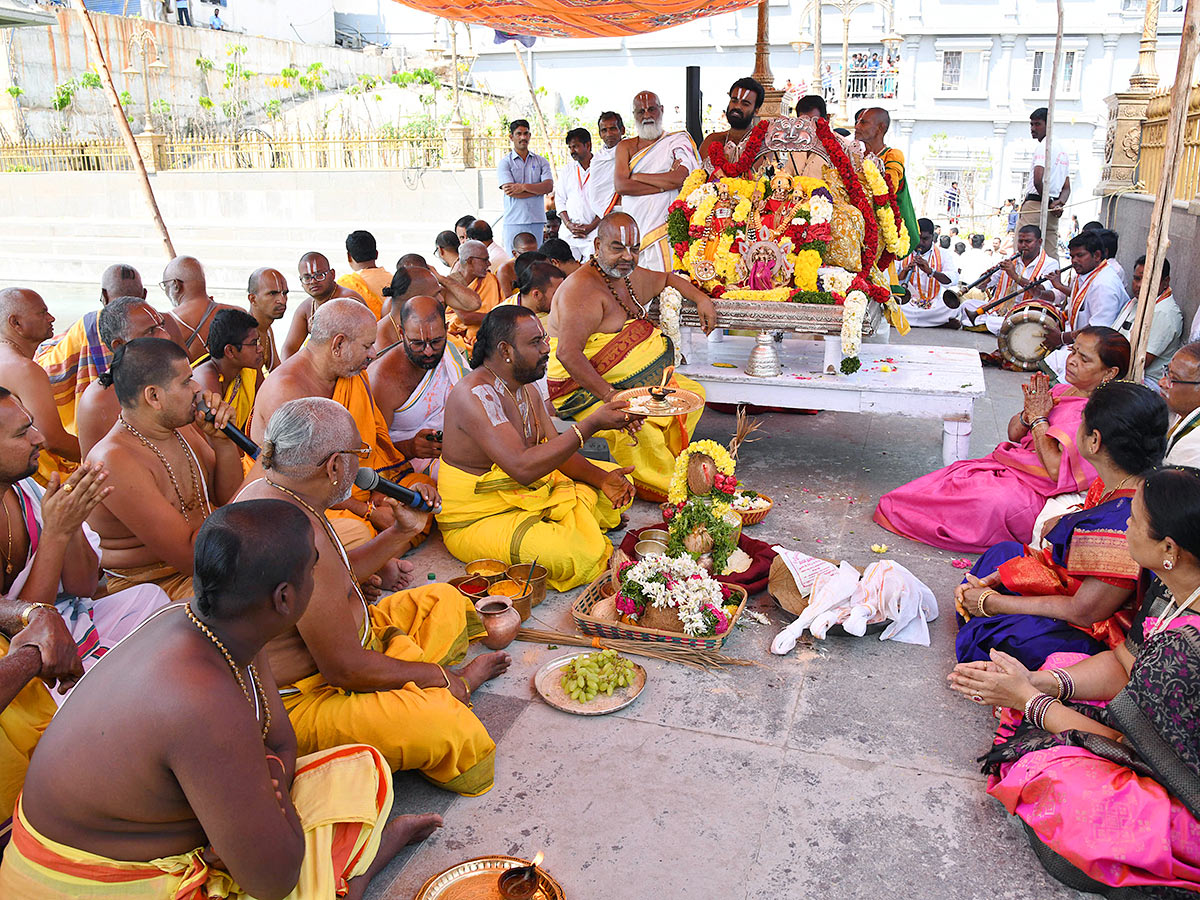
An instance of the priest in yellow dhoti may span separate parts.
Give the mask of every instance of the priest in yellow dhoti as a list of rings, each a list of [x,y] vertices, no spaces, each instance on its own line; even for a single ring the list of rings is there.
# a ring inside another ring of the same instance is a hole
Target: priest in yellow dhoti
[[[472,635],[483,633],[467,599],[451,585],[439,584],[393,593],[369,605],[359,586],[413,537],[425,519],[407,506],[397,510],[397,524],[355,550],[348,551],[323,513],[342,498],[358,470],[358,459],[347,449],[358,432],[344,408],[324,398],[308,397],[290,401],[274,413],[265,432],[259,461],[263,475],[244,486],[234,505],[257,498],[283,498],[306,512],[317,529],[313,599],[293,631],[268,645],[268,656],[302,753],[350,742],[365,742],[380,749],[393,769],[416,769],[437,786],[463,794],[477,795],[492,786],[495,746],[468,703],[470,692],[508,666],[506,654],[484,654],[459,669],[446,668],[461,663]]]
[[[628,468],[589,461],[578,453],[586,439],[599,431],[635,427],[637,422],[622,403],[607,403],[559,435],[534,383],[544,376],[550,349],[538,316],[527,307],[501,306],[487,314],[470,357],[473,370],[451,389],[446,405],[442,461],[437,478],[443,506],[437,517],[448,550],[462,561],[493,557],[511,564],[537,562],[547,568],[549,585],[560,591],[593,581],[605,568],[613,548],[604,532],[616,527],[634,497]]]
[[[715,325],[715,312],[710,298],[684,278],[637,267],[640,236],[636,224],[624,213],[613,213],[602,220],[595,243],[595,253],[590,262],[569,276],[557,291],[548,324],[552,351],[547,375],[550,398],[561,418],[570,421],[589,415],[623,389],[661,384],[665,371],[675,363],[673,342],[646,318],[645,309],[651,299],[670,287],[695,304],[706,332]],[[632,467],[632,476],[639,497],[656,503],[665,501],[676,456],[688,443],[702,411],[697,409],[683,416],[645,418],[637,435],[608,431],[602,433],[618,466]],[[704,396],[702,386],[680,375],[672,374],[667,384]]]
[[[0,634],[0,700],[11,698],[6,706],[0,707],[0,844],[6,839],[17,797],[20,792],[30,760],[38,741],[57,710],[55,702],[46,686],[38,676],[42,669],[41,655],[36,645],[18,643],[17,653],[11,652],[9,639]],[[6,604],[24,607],[28,604],[4,600]]]
[[[83,897],[131,900],[274,897],[314,900],[361,894],[367,883],[404,845],[428,836],[442,823],[437,815],[407,816],[389,821],[393,799],[391,772],[380,750],[361,744],[332,747],[304,756],[283,708],[268,659],[270,642],[291,633],[314,603],[315,532],[308,514],[294,504],[275,499],[232,504],[214,511],[196,538],[196,600],[162,608],[86,673],[44,734],[28,770],[0,874],[0,895],[9,900],[64,900]],[[220,754],[194,735],[220,736]]]
[[[412,467],[392,443],[384,417],[373,399],[365,369],[373,359],[377,323],[366,308],[355,300],[335,299],[324,302],[313,316],[309,341],[267,377],[258,392],[250,422],[250,435],[260,445],[271,415],[286,402],[301,397],[324,397],[336,401],[351,413],[359,430],[359,446],[343,448],[389,480],[396,481],[425,495],[431,509],[439,504],[431,478],[412,472]],[[353,491],[329,513],[344,543],[352,549],[374,538],[383,529],[388,528],[395,519],[394,502],[347,485]],[[427,516],[425,529],[414,537],[414,545],[424,539],[432,525],[432,516]]]

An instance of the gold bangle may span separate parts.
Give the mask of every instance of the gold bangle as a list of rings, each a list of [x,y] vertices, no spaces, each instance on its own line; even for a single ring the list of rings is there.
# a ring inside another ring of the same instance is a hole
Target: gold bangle
[[[444,687],[448,690],[452,689],[451,688],[451,684],[448,673],[444,667],[440,665],[438,665],[439,670],[445,679],[445,683]]]
[[[979,617],[989,617],[989,615],[985,609],[985,602],[987,598],[998,593],[998,592],[990,588],[986,588],[980,595],[977,601],[977,610]]]
[[[473,704],[470,699],[472,693],[472,689],[464,676],[458,675],[458,676],[462,682],[467,695],[467,701],[466,705],[468,709],[473,709]]]
[[[575,433],[579,441],[580,449],[584,446],[585,440],[579,428],[575,424],[571,424],[571,428]]]
[[[53,605],[40,602],[30,602],[23,607],[18,615],[23,628],[29,627],[32,614],[40,608],[58,613],[57,608]]]

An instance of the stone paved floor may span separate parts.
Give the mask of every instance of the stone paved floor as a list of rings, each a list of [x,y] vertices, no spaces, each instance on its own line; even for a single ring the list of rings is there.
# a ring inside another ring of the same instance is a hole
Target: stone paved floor
[[[824,412],[814,416],[777,414],[764,420],[763,439],[744,448],[739,478],[776,498],[777,506],[752,536],[862,565],[872,562],[871,543],[887,542],[889,554],[933,588],[942,609],[930,648],[843,637],[799,647],[787,657],[769,654],[771,637],[790,620],[764,593],[750,602],[772,625],[750,624],[730,637],[724,651],[762,665],[713,674],[646,660],[650,680],[641,698],[622,712],[599,718],[572,717],[546,706],[533,691],[530,678],[540,665],[567,650],[517,642],[510,671],[475,694],[476,709],[497,743],[495,788],[480,799],[459,798],[433,788],[411,773],[396,777],[396,813],[437,810],[447,825],[424,845],[406,851],[374,881],[368,896],[380,900],[410,900],[426,879],[454,863],[486,853],[546,854],[546,866],[574,900],[821,897],[830,900],[908,898],[1079,898],[1044,874],[1014,821],[986,794],[976,758],[988,745],[991,716],[947,690],[944,678],[953,661],[953,587],[962,575],[949,564],[954,555],[907,541],[881,530],[870,517],[879,494],[941,465],[941,422]],[[987,369],[988,397],[977,404],[970,451],[976,457],[991,451],[1019,404],[1021,376]],[[414,554],[420,578],[433,571],[443,580],[462,571],[436,538]],[[536,610],[532,627],[573,631],[569,610],[573,594],[552,596]],[[937,329],[913,331],[907,343],[995,347],[987,336]],[[698,436],[728,441],[734,417],[706,412]],[[635,527],[657,519],[656,508],[639,502],[631,513]]]

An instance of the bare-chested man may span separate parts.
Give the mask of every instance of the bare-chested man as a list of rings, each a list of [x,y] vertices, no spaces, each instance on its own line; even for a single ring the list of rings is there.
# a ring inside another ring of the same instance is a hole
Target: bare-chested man
[[[494,557],[514,564],[536,560],[548,569],[548,584],[561,592],[594,580],[607,564],[613,548],[603,532],[618,526],[621,510],[630,504],[634,494],[627,476],[632,469],[588,460],[578,453],[586,439],[597,432],[638,426],[624,403],[601,403],[589,416],[559,435],[534,383],[545,375],[550,350],[545,331],[532,309],[507,304],[492,311],[485,320],[470,359],[474,370],[451,389],[445,413],[445,440],[438,481],[443,504],[438,520],[447,549],[462,561]]]
[[[81,458],[78,438],[66,430],[61,419],[47,371],[33,360],[40,343],[53,336],[54,319],[41,296],[33,290],[20,288],[0,289],[0,384],[18,396],[45,440],[36,477],[42,484],[46,483],[51,473],[58,472],[65,476],[73,472]]]
[[[671,249],[667,234],[668,207],[676,199],[680,189],[690,172],[701,166],[701,160],[694,143],[686,131],[666,133],[662,125],[663,107],[656,93],[643,90],[633,98],[633,115],[638,135],[621,141],[616,148],[614,183],[624,211],[634,218],[642,235],[642,267],[660,272],[671,272]]]
[[[758,114],[765,97],[764,86],[752,77],[744,77],[735,81],[729,90],[729,100],[725,115],[730,127],[724,131],[710,133],[704,139],[699,148],[700,158],[711,173],[712,169],[708,154],[711,146],[715,141],[725,145],[727,157],[732,161],[739,155],[748,135],[758,122]]]
[[[300,884],[302,897],[333,897],[345,883],[350,898],[361,898],[369,880],[404,844],[427,837],[442,823],[439,815],[405,816],[387,824],[392,798],[391,775],[377,749],[356,745],[297,759],[297,743],[263,650],[268,641],[294,628],[309,608],[317,559],[312,525],[300,509],[274,498],[234,505],[214,512],[197,537],[194,567],[198,598],[190,605],[173,605],[157,614],[91,671],[45,733],[31,766],[11,844],[0,868],[0,895],[53,900],[101,895],[167,898],[222,894],[280,899]],[[88,766],[77,764],[86,750]]]
[[[160,285],[174,307],[168,314],[179,330],[183,348],[193,362],[205,353],[207,337],[212,317],[218,309],[234,309],[232,305],[216,303],[208,293],[204,270],[199,260],[189,256],[178,256],[169,262],[163,272],[163,279]]]
[[[630,215],[611,212],[598,228],[593,261],[567,278],[558,290],[548,321],[552,353],[548,373],[550,398],[562,419],[580,420],[622,389],[659,384],[664,370],[674,362],[672,343],[645,317],[645,307],[669,285],[695,305],[706,334],[715,325],[715,312],[711,299],[687,280],[672,273],[653,271],[639,267],[640,231]],[[689,414],[682,428],[677,417],[648,418],[635,442],[621,432],[603,432],[613,459],[623,466],[632,466],[634,482],[640,498],[656,502],[665,501],[675,458],[687,444],[701,413],[698,409]],[[702,386],[676,373],[670,384],[703,395]],[[610,351],[601,355],[603,368],[598,370],[593,360],[604,347],[622,347],[619,355]]]
[[[445,403],[450,390],[467,372],[466,364],[456,347],[447,343],[444,306],[434,297],[417,295],[406,300],[392,317],[399,336],[400,346],[392,348],[375,359],[368,370],[373,396],[388,426],[389,434],[395,445],[409,460],[416,471],[429,474],[436,479],[438,461],[441,454]]]
[[[515,292],[517,277],[515,269],[517,257],[524,253],[537,251],[539,246],[537,238],[529,232],[520,232],[515,235],[511,249],[512,257],[501,264],[496,274],[500,287],[502,297],[508,298]]]
[[[285,276],[276,269],[263,267],[255,270],[248,279],[247,296],[250,312],[257,320],[260,344],[264,355],[263,367],[265,372],[273,371],[282,361],[275,340],[272,325],[286,314],[289,289]]]
[[[393,277],[391,284],[384,288],[385,303],[383,316],[378,323],[376,350],[381,351],[401,338],[397,319],[391,314],[408,299],[415,296],[425,296],[432,297],[455,311],[471,312],[478,309],[481,303],[479,295],[467,285],[461,272],[444,276],[426,267],[399,265]]]
[[[213,392],[202,397],[216,418],[211,423],[197,407],[202,393],[184,353],[176,343],[160,338],[139,338],[117,348],[106,381],[111,379],[121,411],[116,423],[88,454],[87,460],[103,465],[109,472],[110,493],[88,520],[101,539],[101,565],[108,574],[107,590],[116,591],[135,584],[156,583],[174,600],[192,596],[193,543],[210,510],[229,501],[244,476],[239,452],[220,429],[229,422],[234,410]]]
[[[110,355],[120,346],[134,339],[145,337],[168,338],[167,324],[173,320],[167,319],[145,301],[135,296],[116,298],[101,311],[97,324],[99,334]],[[109,431],[116,422],[120,411],[120,406],[112,386],[107,379],[93,381],[84,392],[79,401],[77,418],[81,454],[85,457],[90,451]]]
[[[354,300],[369,309],[365,300],[357,293],[337,283],[336,272],[324,255],[314,251],[302,256],[298,268],[301,285],[308,296],[296,310],[282,348],[282,356],[284,360],[295,354],[303,345],[310,332],[312,317],[322,304],[332,299],[344,298]]]
[[[372,397],[366,370],[373,358],[377,324],[367,307],[356,301],[337,299],[324,303],[313,318],[312,333],[307,344],[267,378],[257,396],[251,424],[251,437],[260,444],[272,414],[287,401],[302,397],[321,397],[334,400],[350,411],[359,428],[364,462],[382,475],[419,491],[429,499],[431,507],[439,505],[435,488],[428,477],[415,473],[387,434],[387,423]],[[340,504],[335,517],[339,535],[348,547],[357,547],[394,522],[395,502],[357,489]],[[432,523],[432,517],[426,514],[426,534]],[[419,544],[424,532],[415,539]]]
[[[285,689],[285,703],[303,753],[350,741],[367,743],[380,749],[393,769],[417,769],[438,786],[467,795],[480,794],[492,785],[495,747],[482,724],[467,706],[471,692],[506,669],[511,659],[504,653],[486,653],[459,669],[444,668],[460,662],[467,648],[469,602],[451,586],[439,584],[387,595],[369,608],[357,583],[410,541],[423,522],[423,517],[402,506],[392,525],[353,556],[348,555],[323,513],[346,499],[359,467],[357,430],[354,420],[338,403],[313,396],[288,402],[274,413],[266,429],[260,458],[261,476],[249,482],[237,498],[281,498],[305,510],[315,528],[318,555],[312,604],[296,626],[273,640],[267,649],[272,671]]]

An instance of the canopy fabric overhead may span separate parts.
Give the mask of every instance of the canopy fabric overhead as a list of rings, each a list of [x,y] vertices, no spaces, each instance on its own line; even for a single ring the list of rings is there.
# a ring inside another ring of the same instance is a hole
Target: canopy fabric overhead
[[[664,29],[693,20],[758,5],[756,0],[395,0],[416,9],[441,17],[484,26],[513,34],[552,37],[620,37]]]

